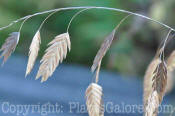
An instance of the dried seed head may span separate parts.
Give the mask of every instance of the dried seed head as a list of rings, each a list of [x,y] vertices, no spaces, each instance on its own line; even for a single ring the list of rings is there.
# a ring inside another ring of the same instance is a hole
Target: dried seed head
[[[38,55],[38,52],[40,48],[41,39],[39,30],[38,30],[33,38],[31,45],[30,44],[29,56],[26,72],[26,76],[30,73],[33,67],[35,62]]]
[[[93,73],[96,69],[99,63],[99,61],[100,63],[102,59],[105,55],[107,51],[110,47],[112,43],[116,30],[115,28],[108,37],[107,35],[107,37],[102,44],[93,62],[93,64],[91,68],[91,70]]]
[[[160,94],[164,93],[167,82],[167,68],[165,62],[162,61],[157,67],[155,71],[154,72],[154,76],[152,80],[153,82],[152,86],[154,91],[155,91],[159,92],[157,93]],[[163,97],[162,95],[161,97]]]
[[[153,90],[152,85],[153,82],[152,81],[154,74],[154,70],[156,70],[157,65],[162,61],[158,58],[154,58],[149,65],[146,71],[144,78],[144,88],[143,86],[144,90],[144,94],[143,97],[144,107],[145,107],[148,101],[148,97],[149,97]]]
[[[8,57],[13,53],[18,43],[20,36],[20,32],[12,32],[6,40],[4,44],[2,46],[0,50],[1,52],[2,50],[2,53],[0,57],[0,58],[3,57],[4,57],[3,64],[7,61]]]
[[[145,115],[146,116],[157,116],[158,108],[161,103],[160,104],[159,97],[159,93],[158,95],[157,91],[153,91],[148,98],[148,103],[145,109],[146,110]]]
[[[37,74],[36,79],[38,79],[41,75],[42,77],[41,83],[42,82],[43,82],[47,80],[53,73],[58,65],[62,62],[64,58],[66,58],[67,52],[67,48],[68,48],[70,52],[71,46],[70,38],[68,33],[64,33],[64,34],[59,35],[55,37],[55,39],[51,41],[48,45],[49,45],[51,46],[47,48],[46,52],[42,58],[40,62],[41,62],[41,64],[39,68],[39,70]]]
[[[102,92],[102,87],[99,85],[95,83],[93,83],[89,85],[86,91],[86,102],[87,108],[89,115],[90,116],[104,116],[104,109],[102,97],[103,93]]]
[[[150,94],[148,96],[147,103],[146,101],[145,108],[145,115],[148,116],[157,116],[157,112],[158,108],[161,103],[165,93],[165,89],[167,84],[167,69],[166,65],[164,61],[161,61],[156,67],[156,68],[153,73],[152,84],[152,88]]]

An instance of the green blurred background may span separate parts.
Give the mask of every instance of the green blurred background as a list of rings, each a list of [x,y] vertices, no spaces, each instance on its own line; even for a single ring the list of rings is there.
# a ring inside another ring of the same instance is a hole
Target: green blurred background
[[[117,33],[116,37],[119,41],[114,41],[110,49],[107,54],[104,58],[102,63],[102,67],[109,70],[121,73],[121,74],[133,76],[138,76],[142,77],[147,66],[153,57],[162,39],[164,39],[166,35],[168,30],[161,26],[151,22],[138,17],[131,17],[123,23]],[[0,0],[0,27],[4,26],[8,24],[12,21],[21,17],[38,12],[51,9],[63,7],[78,6],[100,6],[111,7],[129,10],[135,12],[146,15],[169,25],[175,28],[175,0]],[[85,65],[90,67],[97,52],[100,46],[104,39],[114,28],[119,22],[126,14],[118,12],[103,10],[92,9],[82,13],[76,17],[71,26],[69,31],[71,38],[72,45],[72,49],[64,63],[69,63]],[[57,13],[48,19],[44,25],[41,31],[41,35],[42,39],[41,49],[39,53],[39,57],[41,58],[44,52],[47,47],[47,43],[53,39],[57,35],[65,32],[68,24],[71,18],[78,10],[70,10],[68,11],[62,11]],[[26,22],[22,30],[20,41],[15,52],[15,53],[27,56],[28,55],[29,47],[33,37],[39,26],[44,19],[48,14],[37,16],[30,19]],[[18,23],[13,26],[7,29],[0,31],[0,45],[2,45],[9,33],[13,32],[18,30],[21,23]],[[168,55],[174,48],[174,42],[173,41],[168,44],[166,52]]]

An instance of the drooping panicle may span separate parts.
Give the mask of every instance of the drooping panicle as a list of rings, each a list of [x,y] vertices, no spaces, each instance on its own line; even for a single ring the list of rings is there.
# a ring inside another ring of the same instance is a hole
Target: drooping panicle
[[[153,73],[152,82],[152,87],[151,91],[148,95],[148,96],[145,106],[145,116],[157,116],[158,112],[158,107],[161,105],[163,97],[164,97],[165,93],[165,91],[167,83],[167,67],[164,61],[160,60],[160,62],[156,67],[156,68]]]
[[[39,29],[34,36],[32,40],[32,42],[29,49],[29,55],[27,67],[26,72],[26,76],[30,73],[35,63],[36,59],[38,55],[39,49],[40,49],[41,39]]]
[[[4,44],[2,46],[0,50],[1,53],[2,51],[0,58],[4,57],[3,61],[3,65],[15,50],[16,47],[18,43],[20,36],[20,32],[12,32],[6,40]]]
[[[166,90],[165,89],[167,82],[167,67],[164,61],[162,61],[156,68],[154,72],[154,75],[152,81],[153,81],[152,88],[153,86],[153,91],[156,91],[161,94],[162,93]]]
[[[105,55],[107,51],[110,47],[114,38],[114,37],[116,30],[115,28],[107,37],[102,44],[96,56],[95,57],[94,62],[93,60],[93,64],[91,68],[91,71],[94,72],[99,64],[99,61],[100,63],[102,59]]]
[[[153,90],[152,85],[153,82],[152,81],[154,74],[154,72],[157,66],[161,61],[159,58],[154,58],[149,65],[145,73],[144,80],[144,85],[143,89],[144,87],[143,102],[145,108],[148,102],[148,97],[149,97]]]
[[[155,56],[155,58],[151,64],[153,64],[154,68],[149,67],[150,69],[148,70],[151,70],[150,77],[147,75],[145,76],[144,89],[144,110],[145,116],[157,116],[158,114],[158,109],[161,104],[166,91],[167,86],[168,72],[167,63],[166,65],[164,53],[167,42],[169,38],[170,33],[171,35],[172,30],[169,30],[167,35],[164,41],[163,40],[163,45],[159,48]],[[157,62],[154,61],[158,60],[157,61]],[[149,89],[146,89],[147,88]]]
[[[102,87],[99,85],[95,83],[91,83],[88,87],[86,91],[86,103],[89,116],[104,116],[104,107],[102,98],[103,94],[102,91]]]
[[[63,33],[65,34],[61,34],[55,37],[54,41],[53,39],[48,45],[51,47],[48,47],[45,53],[40,62],[41,62],[41,64],[39,68],[39,70],[37,74],[36,79],[40,78],[38,77],[42,77],[41,83],[42,82],[43,82],[47,80],[49,76],[50,77],[52,75],[56,68],[59,64],[60,62],[61,64],[64,58],[65,60],[67,53],[67,48],[68,48],[70,52],[71,46],[70,38],[68,33]]]

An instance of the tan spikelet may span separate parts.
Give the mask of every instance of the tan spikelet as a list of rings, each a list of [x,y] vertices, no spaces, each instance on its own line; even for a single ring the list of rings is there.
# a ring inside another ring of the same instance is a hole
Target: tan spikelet
[[[30,44],[29,56],[26,72],[26,76],[30,73],[33,67],[35,62],[38,55],[38,50],[39,52],[41,40],[40,33],[38,30],[33,38],[31,45]]]
[[[60,63],[61,63],[66,56],[67,54],[67,48],[68,48],[70,52],[71,46],[70,38],[68,33],[64,33],[64,34],[59,35],[55,37],[55,39],[51,41],[48,45],[49,45],[51,46],[47,48],[46,52],[42,58],[40,62],[41,62],[41,64],[39,68],[39,70],[37,74],[36,79],[39,79],[37,78],[42,77],[41,83],[42,82],[43,82],[47,80],[49,76],[50,77],[52,75],[56,68],[59,64]]]
[[[152,81],[154,74],[153,76],[154,70],[155,70],[157,66],[161,61],[159,58],[154,58],[149,65],[146,71],[144,78],[144,85],[143,89],[144,87],[144,92],[143,97],[144,107],[145,107],[148,101],[147,101],[149,96],[153,90],[152,85]]]
[[[86,91],[86,103],[89,116],[104,116],[104,110],[102,96],[103,95],[102,91],[102,87],[99,85],[95,83],[93,83],[89,85]]]
[[[160,64],[159,64],[154,72],[154,76],[152,80],[153,82],[152,86],[154,91],[158,91],[157,92],[160,96],[158,97],[160,97],[159,101],[161,101],[164,95],[165,90],[167,83],[167,67],[165,62],[163,61],[162,60]]]
[[[150,94],[148,96],[147,103],[146,101],[145,108],[145,116],[157,116],[157,112],[158,108],[161,103],[165,93],[165,90],[167,82],[167,69],[166,65],[164,61],[161,61],[157,66],[153,73],[152,84],[152,90]]]
[[[18,43],[20,37],[20,33],[18,32],[12,32],[6,40],[5,42],[2,46],[0,50],[0,53],[2,51],[0,58],[3,57],[4,57],[3,61],[3,65],[7,60],[9,56],[10,58],[10,56],[14,51]]]
[[[148,103],[145,108],[145,112],[146,111],[144,116],[157,116],[157,113],[160,102],[159,101],[159,96],[157,92],[155,91],[153,91],[148,98]]]
[[[105,55],[107,51],[111,45],[116,31],[116,29],[114,29],[108,37],[107,35],[107,37],[102,44],[93,62],[93,64],[91,68],[91,70],[93,73],[96,69],[99,63],[99,61],[100,63],[102,59]]]

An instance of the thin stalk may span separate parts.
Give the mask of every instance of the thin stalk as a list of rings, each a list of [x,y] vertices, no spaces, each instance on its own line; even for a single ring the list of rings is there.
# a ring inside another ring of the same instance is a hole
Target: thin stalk
[[[72,22],[75,18],[76,16],[85,11],[89,9],[93,9],[92,8],[88,8],[86,9],[80,10],[80,11],[75,14],[74,14],[69,23],[67,29],[67,33],[69,29]]]
[[[128,15],[122,19],[116,27],[115,30],[117,30],[120,26],[126,19],[132,15],[133,14],[130,14]]]
[[[26,21],[30,18],[32,17],[27,17],[22,23],[20,27],[18,32],[21,32],[23,26]]]
[[[50,17],[57,12],[59,11],[54,11],[56,12],[53,12],[47,16],[41,24],[38,30],[40,30],[48,18]]]
[[[171,28],[168,32],[167,36],[166,37],[163,45],[160,52],[160,56],[159,56],[161,60],[162,57],[164,62],[164,50],[167,42],[170,34],[171,34],[172,31]]]
[[[149,20],[156,23],[161,25],[167,28],[173,30],[171,31],[175,31],[175,29],[163,23],[151,18],[144,15],[140,14],[125,10],[121,9],[114,8],[104,7],[88,6],[83,6],[81,7],[73,7],[59,8],[45,11],[36,13],[34,14],[23,17],[11,22],[10,24],[1,28],[0,29],[1,30],[2,30],[9,27],[18,22],[26,19],[26,18],[35,16],[44,14],[57,11],[60,10],[66,10],[81,9],[88,9],[86,8],[90,9],[88,8],[101,9],[115,11],[121,12],[125,13],[130,14],[141,17],[147,20]]]

